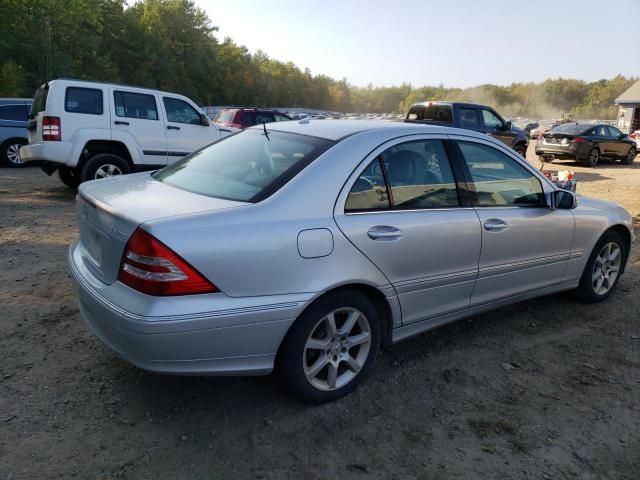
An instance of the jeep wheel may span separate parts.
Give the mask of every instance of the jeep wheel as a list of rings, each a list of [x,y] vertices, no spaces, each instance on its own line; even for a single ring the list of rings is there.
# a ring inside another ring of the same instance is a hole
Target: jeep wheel
[[[129,164],[123,159],[115,154],[107,153],[95,155],[88,160],[82,169],[81,178],[81,182],[128,174],[131,170]]]

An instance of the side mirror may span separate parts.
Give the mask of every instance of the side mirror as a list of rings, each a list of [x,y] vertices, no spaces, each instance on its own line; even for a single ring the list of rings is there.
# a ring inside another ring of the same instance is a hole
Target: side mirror
[[[626,137],[627,136],[623,133],[622,133],[618,135],[618,139],[622,139]]]
[[[205,126],[210,126],[210,122],[209,119],[206,114],[202,113],[200,115],[200,125]]]
[[[558,190],[554,192],[555,208],[560,209],[572,209],[577,207],[577,199],[576,195],[572,192],[565,190]]]
[[[506,121],[503,125],[503,129],[506,130],[510,130],[512,127],[512,122],[510,121]]]

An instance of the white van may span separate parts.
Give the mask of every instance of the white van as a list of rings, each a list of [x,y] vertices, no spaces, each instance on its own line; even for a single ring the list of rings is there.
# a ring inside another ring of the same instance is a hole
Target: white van
[[[50,175],[57,170],[62,181],[70,187],[76,187],[80,182],[137,171],[158,169],[236,130],[215,125],[199,107],[188,98],[177,94],[122,85],[79,80],[57,79],[44,84],[36,91],[28,121],[28,144],[20,149],[21,159],[26,162],[38,162],[43,170]]]

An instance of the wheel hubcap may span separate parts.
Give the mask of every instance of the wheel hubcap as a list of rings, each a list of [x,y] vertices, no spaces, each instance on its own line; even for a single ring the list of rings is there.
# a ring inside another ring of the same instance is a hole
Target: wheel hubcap
[[[592,286],[596,295],[603,295],[610,291],[617,279],[619,274],[622,258],[622,253],[620,248],[615,242],[610,242],[603,247],[596,258],[592,274]]]
[[[636,151],[633,149],[631,149],[628,154],[628,163],[632,163],[634,160],[636,156]]]
[[[108,177],[121,175],[123,174],[121,170],[118,166],[111,164],[105,164],[98,168],[95,175],[95,179],[99,179]]]
[[[10,145],[7,150],[7,157],[10,162],[16,164],[21,164],[23,163],[20,157],[19,151],[22,145],[20,144],[13,144],[15,145]]]
[[[590,155],[590,161],[592,165],[594,165],[598,163],[599,158],[599,154],[597,150],[593,150]]]
[[[364,314],[357,309],[344,307],[331,312],[317,322],[306,341],[303,353],[303,369],[308,382],[317,389],[325,391],[335,390],[346,385],[354,379],[364,366],[371,347],[371,331],[369,323]]]

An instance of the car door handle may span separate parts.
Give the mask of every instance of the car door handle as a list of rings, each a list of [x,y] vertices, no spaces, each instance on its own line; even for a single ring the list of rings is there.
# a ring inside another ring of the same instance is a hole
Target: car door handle
[[[393,240],[401,238],[402,234],[401,230],[391,226],[375,226],[368,230],[367,235],[373,240]]]
[[[505,221],[498,219],[488,219],[484,224],[484,226],[485,230],[490,231],[500,231],[505,229],[509,227],[509,226]]]
[[[180,127],[176,126],[168,125],[167,128],[169,130],[180,130]]]
[[[129,123],[130,122],[122,121],[115,121],[114,124],[117,125],[127,125],[128,127]]]

